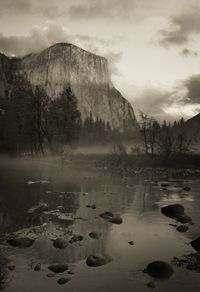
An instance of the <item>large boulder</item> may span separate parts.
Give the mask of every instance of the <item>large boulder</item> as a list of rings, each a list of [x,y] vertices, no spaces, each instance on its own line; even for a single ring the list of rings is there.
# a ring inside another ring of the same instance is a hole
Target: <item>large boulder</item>
[[[161,279],[167,279],[171,277],[173,275],[174,271],[171,266],[167,263],[162,261],[155,261],[147,265],[146,271],[148,274],[154,278]]]
[[[193,248],[198,252],[200,252],[200,237],[198,237],[198,238],[192,241],[190,242],[192,243],[190,243]]]
[[[172,218],[177,219],[184,215],[184,207],[180,204],[171,204],[173,205],[169,205],[161,208],[161,212],[166,216]]]

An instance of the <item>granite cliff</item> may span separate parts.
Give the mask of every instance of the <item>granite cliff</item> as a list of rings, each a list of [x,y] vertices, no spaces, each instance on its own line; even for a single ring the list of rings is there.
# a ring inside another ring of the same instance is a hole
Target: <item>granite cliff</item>
[[[0,95],[6,90],[11,81],[11,72],[22,76],[34,86],[38,85],[42,87],[50,98],[54,99],[58,97],[68,85],[70,86],[78,101],[78,107],[81,114],[82,120],[89,116],[91,112],[94,120],[98,117],[110,124],[112,128],[117,128],[122,131],[127,127],[133,130],[137,127],[137,123],[132,106],[114,87],[111,82],[109,76],[107,60],[104,58],[86,51],[74,45],[66,43],[58,43],[38,53],[34,53],[18,59],[9,58],[2,54],[0,56]]]

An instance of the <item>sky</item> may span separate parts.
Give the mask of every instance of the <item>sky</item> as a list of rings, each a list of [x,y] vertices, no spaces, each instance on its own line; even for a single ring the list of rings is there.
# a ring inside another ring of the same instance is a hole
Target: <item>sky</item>
[[[165,119],[169,121],[183,117],[187,119],[200,112],[200,0],[87,0],[0,0],[0,51],[8,55],[17,56],[22,56],[31,52],[37,52],[55,43],[62,42],[69,42],[108,59],[112,82],[131,103],[137,116],[142,111],[161,121]]]

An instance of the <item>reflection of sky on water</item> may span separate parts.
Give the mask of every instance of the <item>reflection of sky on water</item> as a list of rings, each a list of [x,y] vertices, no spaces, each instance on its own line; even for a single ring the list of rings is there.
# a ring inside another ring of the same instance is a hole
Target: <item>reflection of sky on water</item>
[[[145,285],[149,278],[140,271],[151,261],[159,259],[169,261],[175,256],[180,256],[192,250],[189,244],[190,240],[198,235],[200,222],[198,205],[200,199],[198,195],[199,189],[199,182],[189,182],[192,187],[192,191],[187,193],[181,191],[182,181],[178,182],[178,192],[172,185],[168,191],[151,187],[148,182],[132,180],[129,187],[119,183],[119,177],[103,173],[81,172],[68,168],[62,171],[55,166],[35,164],[30,165],[25,162],[21,165],[10,164],[0,171],[1,196],[0,219],[1,232],[6,231],[13,231],[33,225],[40,225],[47,221],[49,230],[65,229],[84,236],[84,240],[79,243],[70,244],[65,250],[59,250],[54,248],[50,239],[43,234],[30,249],[16,249],[2,244],[1,248],[16,266],[16,270],[11,281],[5,291],[9,292],[28,291],[63,291],[67,288],[71,291],[100,291],[104,292],[113,291],[148,291]],[[160,207],[175,202],[183,204],[188,215],[193,218],[195,225],[189,227],[189,231],[185,234],[178,233],[169,223],[176,223],[171,219],[163,216],[160,211]],[[176,270],[175,275],[167,283],[158,283],[158,287],[164,291],[178,289],[184,292],[188,291],[188,281],[192,284],[196,292],[200,286],[200,281],[192,272]],[[36,216],[27,213],[28,209],[40,201],[46,202],[52,211],[59,206],[63,206],[64,212],[73,217],[73,223],[69,224],[51,219],[42,215]],[[51,263],[63,263],[68,262],[75,273],[70,282],[62,289],[56,282],[57,278],[49,279],[45,276],[48,272],[47,266]],[[110,264],[96,269],[88,268],[85,263],[86,256],[93,253],[107,253],[114,259]],[[118,225],[108,223],[97,215],[105,211],[109,211],[121,215],[124,224]],[[28,186],[25,181],[43,179],[51,181],[50,186]],[[31,263],[42,262],[42,271],[37,273],[31,270]],[[103,233],[99,240],[92,239],[87,235],[92,231],[97,231]],[[46,191],[55,191],[76,192],[65,195]],[[85,208],[89,205],[95,204],[97,209]],[[134,247],[128,244],[129,240],[134,240]],[[89,192],[84,197],[81,192]],[[184,280],[187,275],[187,284]]]

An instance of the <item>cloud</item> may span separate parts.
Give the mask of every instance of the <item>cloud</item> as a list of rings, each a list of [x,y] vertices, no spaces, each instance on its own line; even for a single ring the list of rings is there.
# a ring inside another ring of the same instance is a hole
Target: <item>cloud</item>
[[[200,104],[200,74],[198,75],[193,75],[183,82],[183,84],[185,87],[187,91],[186,96],[186,102],[191,103],[196,103]]]
[[[0,33],[0,50],[6,54],[11,55],[22,56],[30,53],[39,51],[55,43],[59,42],[63,42],[67,41],[68,35],[67,31],[61,26],[55,22],[49,21],[42,27],[36,26],[29,32],[28,36],[6,36]]]
[[[195,51],[191,50],[187,48],[186,48],[182,49],[182,51],[180,52],[180,56],[181,55],[185,57],[192,56],[198,56],[198,53]]]
[[[72,43],[85,49],[93,53],[101,55],[108,59],[108,62],[111,75],[119,75],[117,64],[122,57],[122,52],[115,52],[111,49],[116,43],[121,41],[121,37],[108,40],[90,36],[85,35],[73,34],[69,32],[66,28],[54,21],[47,21],[44,26],[36,26],[31,30],[27,36],[6,36],[0,33],[0,51],[8,55],[13,56],[23,56],[27,54],[37,52],[42,50],[56,43],[63,42],[67,42]]]
[[[91,19],[104,18],[117,17],[124,18],[128,16],[132,9],[134,9],[135,3],[135,1],[127,0],[96,0],[88,0],[87,2],[73,5],[69,8],[68,12],[71,17],[81,19],[79,18],[86,19]]]
[[[29,0],[5,0],[0,0],[0,4],[1,10],[5,10],[18,12],[30,12],[32,10],[33,6],[33,1]]]
[[[161,44],[165,46],[176,45],[182,45],[188,43],[192,35],[199,34],[200,34],[200,11],[199,7],[192,7],[186,12],[176,15],[172,16],[169,20],[169,27],[166,29],[161,30],[159,33],[161,37],[160,42]]]
[[[159,88],[151,88],[141,89],[138,91],[133,103],[136,112],[142,111],[154,117],[160,121],[165,120],[172,121],[181,117],[189,118],[195,115],[200,112],[200,74],[196,75],[193,75],[186,79],[178,83],[174,86],[173,90],[169,91],[160,90]]]

